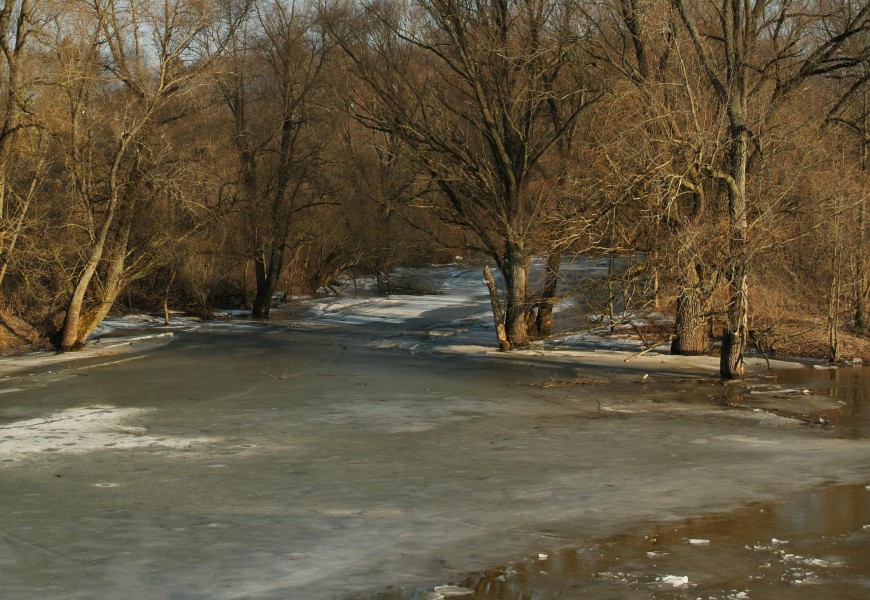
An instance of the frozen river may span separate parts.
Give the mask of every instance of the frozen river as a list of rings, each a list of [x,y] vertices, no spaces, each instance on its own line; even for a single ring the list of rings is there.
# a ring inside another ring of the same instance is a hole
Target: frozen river
[[[477,590],[463,598],[660,598],[795,597],[863,598],[870,594],[868,555],[870,540],[870,442],[862,436],[840,435],[835,428],[809,426],[714,383],[715,360],[673,360],[651,353],[627,363],[616,347],[595,353],[586,339],[565,339],[560,349],[498,355],[483,348],[490,342],[485,291],[474,271],[432,271],[444,280],[442,296],[312,300],[274,323],[179,322],[170,327],[125,321],[83,353],[57,359],[49,355],[3,360],[0,369],[0,473],[0,599],[301,599],[438,598],[434,588],[448,585]],[[759,377],[750,383],[764,403],[789,401],[787,390]],[[805,545],[798,556],[809,564],[788,572],[780,546],[786,535]],[[826,586],[834,595],[788,596],[808,586]],[[765,595],[756,595],[765,564],[775,572]],[[818,530],[795,525],[793,514],[825,521]],[[851,551],[831,550],[832,536],[847,536]],[[742,548],[756,545],[758,564],[742,559]],[[558,385],[581,377],[596,385]],[[814,412],[813,398],[793,398]],[[843,520],[823,515],[851,510]],[[646,547],[660,537],[662,550]],[[722,577],[723,560],[734,573]]]

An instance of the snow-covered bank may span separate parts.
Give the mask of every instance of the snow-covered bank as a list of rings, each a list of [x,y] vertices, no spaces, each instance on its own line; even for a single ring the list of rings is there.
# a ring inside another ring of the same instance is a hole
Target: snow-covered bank
[[[607,323],[582,333],[557,334],[544,343],[536,343],[529,349],[504,354],[496,352],[494,330],[487,292],[480,268],[458,265],[446,265],[412,270],[413,276],[440,291],[435,295],[376,295],[371,281],[358,281],[358,294],[296,299],[292,306],[295,319],[287,322],[285,308],[278,306],[271,323],[303,328],[334,326],[353,328],[358,326],[382,329],[383,336],[374,336],[368,345],[375,350],[400,349],[411,351],[498,357],[530,357],[562,363],[577,361],[602,367],[676,371],[714,376],[718,371],[718,356],[681,357],[668,355],[666,344],[640,355],[645,349],[640,339],[627,327],[612,333]],[[174,315],[167,326],[162,317],[140,314],[111,317],[104,320],[81,351],[61,355],[42,351],[19,357],[0,358],[0,377],[30,369],[44,370],[93,358],[146,349],[146,345],[169,343],[176,333],[209,330],[236,331],[240,334],[269,325],[248,319],[245,311],[225,310],[219,312],[224,318],[205,320]],[[769,369],[801,368],[801,363],[748,357],[747,363],[750,373],[760,373]],[[598,259],[571,264],[568,270],[576,275],[595,277],[604,267]]]

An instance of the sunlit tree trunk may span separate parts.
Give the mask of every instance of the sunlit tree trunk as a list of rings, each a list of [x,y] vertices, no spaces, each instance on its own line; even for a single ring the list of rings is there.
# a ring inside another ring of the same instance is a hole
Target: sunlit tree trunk
[[[483,270],[485,282],[488,288],[496,331],[496,340],[501,351],[505,351],[510,350],[510,344],[507,338],[504,322],[504,313],[502,308],[496,283],[489,266],[485,265]]]
[[[80,346],[83,341],[81,321],[83,305],[92,280],[103,257],[109,235],[113,227],[118,206],[120,193],[118,180],[121,163],[126,156],[130,141],[130,135],[124,135],[119,142],[114,157],[109,177],[109,195],[108,204],[102,223],[94,241],[88,252],[85,264],[75,281],[72,294],[67,303],[64,319],[57,348],[61,352],[67,352]],[[75,126],[73,137],[78,138]]]
[[[503,273],[505,281],[505,327],[507,339],[512,349],[523,348],[529,346],[529,340],[527,322],[527,291],[529,260],[525,252],[522,242],[508,242],[506,246]]]
[[[682,275],[677,278],[678,284],[674,333],[670,349],[671,354],[688,356],[705,354],[708,350],[709,342],[707,326],[712,285],[702,279],[706,276],[702,266],[693,262],[684,267]]]
[[[741,97],[735,99],[732,106],[729,169],[730,180],[728,187],[729,219],[729,258],[726,276],[729,294],[720,355],[720,376],[724,379],[741,379],[745,374],[744,356],[748,332],[748,227],[747,213],[746,180],[748,142],[749,135],[743,120],[745,112],[745,100]]]

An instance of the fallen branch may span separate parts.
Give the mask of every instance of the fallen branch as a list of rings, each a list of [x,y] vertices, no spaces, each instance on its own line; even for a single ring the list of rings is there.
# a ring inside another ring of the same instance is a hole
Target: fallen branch
[[[624,363],[634,359],[646,354],[647,353],[667,342],[672,341],[674,335],[669,335],[668,337],[663,339],[656,343],[644,349],[639,352],[624,359]]]

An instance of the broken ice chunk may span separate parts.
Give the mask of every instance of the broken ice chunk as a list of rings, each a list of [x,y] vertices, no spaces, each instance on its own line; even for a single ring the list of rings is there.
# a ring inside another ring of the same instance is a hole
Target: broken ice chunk
[[[443,597],[452,596],[463,596],[472,594],[474,591],[468,588],[458,586],[446,585],[441,586],[436,586],[434,589],[435,592]]]
[[[674,587],[683,587],[688,586],[689,582],[687,576],[664,575],[666,576],[661,576],[656,580],[664,584],[671,585]]]
[[[707,539],[691,538],[689,540],[688,538],[688,543],[694,545],[709,545],[711,541]]]

